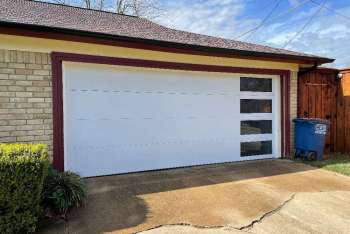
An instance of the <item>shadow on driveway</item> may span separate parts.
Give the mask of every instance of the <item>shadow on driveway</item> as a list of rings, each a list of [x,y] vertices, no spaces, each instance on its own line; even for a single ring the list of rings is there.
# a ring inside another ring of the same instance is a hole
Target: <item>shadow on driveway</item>
[[[293,194],[299,192],[312,192],[327,191],[350,190],[350,179],[302,164],[284,160],[264,160],[250,162],[221,164],[168,170],[99,177],[87,179],[89,195],[86,206],[72,212],[69,216],[68,223],[49,226],[43,229],[41,233],[102,233],[106,232],[123,233],[133,233],[168,224],[179,224],[183,223],[201,226],[220,226],[241,227],[247,225],[253,220],[267,212],[276,208]]]

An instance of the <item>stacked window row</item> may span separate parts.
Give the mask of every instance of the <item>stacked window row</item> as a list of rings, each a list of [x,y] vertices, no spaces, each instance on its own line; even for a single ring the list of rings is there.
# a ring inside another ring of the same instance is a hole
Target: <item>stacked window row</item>
[[[272,79],[268,78],[263,78],[241,77],[240,80],[240,91],[246,93],[253,92],[257,92],[263,95],[272,93]],[[265,99],[261,99],[245,98],[245,97],[240,100],[240,114],[247,114],[272,113],[272,99],[269,97]],[[272,134],[272,119],[260,119],[258,120],[242,120],[240,124],[241,124],[241,135],[251,135],[268,134]],[[273,145],[271,140],[260,140],[258,141],[241,142],[241,157],[253,156],[262,155],[267,155],[272,154]]]

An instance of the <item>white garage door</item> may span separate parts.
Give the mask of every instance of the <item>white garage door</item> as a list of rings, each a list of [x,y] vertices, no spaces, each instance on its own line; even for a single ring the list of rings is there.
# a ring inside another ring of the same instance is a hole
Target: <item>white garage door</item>
[[[245,160],[280,157],[280,92],[278,76],[175,71],[69,62],[63,62],[64,136],[65,170],[74,171],[86,177],[176,167]]]

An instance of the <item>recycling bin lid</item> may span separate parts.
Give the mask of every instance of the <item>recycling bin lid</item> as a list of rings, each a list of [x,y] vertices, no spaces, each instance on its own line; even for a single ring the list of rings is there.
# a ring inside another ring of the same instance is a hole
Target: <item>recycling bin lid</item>
[[[327,120],[318,118],[297,118],[293,119],[293,122],[302,122],[314,124],[325,124],[329,125],[331,123]]]

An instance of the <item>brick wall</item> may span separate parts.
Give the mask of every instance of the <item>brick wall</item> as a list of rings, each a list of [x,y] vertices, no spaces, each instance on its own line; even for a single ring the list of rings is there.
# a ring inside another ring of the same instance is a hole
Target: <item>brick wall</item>
[[[0,50],[0,142],[20,142],[45,143],[49,145],[50,152],[52,152],[52,99],[51,76],[51,63],[49,54],[43,53],[34,53],[18,51]]]
[[[297,117],[297,96],[298,80],[297,82],[298,76],[298,72],[293,72],[291,73],[290,90],[290,112],[291,130],[291,152],[293,155],[294,151],[294,124],[292,121],[293,119]]]

